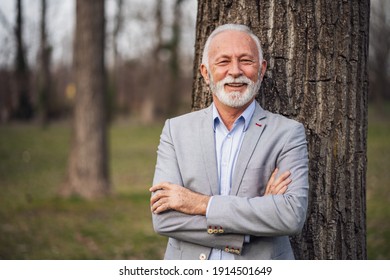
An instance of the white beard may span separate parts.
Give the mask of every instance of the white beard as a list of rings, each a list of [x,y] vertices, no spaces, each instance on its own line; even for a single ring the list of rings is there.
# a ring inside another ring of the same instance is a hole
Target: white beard
[[[224,79],[220,81],[215,84],[210,74],[210,88],[213,94],[215,94],[220,102],[225,105],[234,108],[239,108],[245,105],[251,101],[253,97],[257,95],[260,88],[261,82],[259,78],[256,83],[251,80],[245,76],[241,76],[237,78],[233,78],[230,76],[225,77]],[[225,92],[224,85],[231,83],[243,83],[247,84],[246,90],[242,93],[238,91],[229,92]]]

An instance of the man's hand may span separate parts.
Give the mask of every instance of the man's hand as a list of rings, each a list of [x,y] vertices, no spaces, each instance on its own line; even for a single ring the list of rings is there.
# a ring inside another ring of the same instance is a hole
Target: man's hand
[[[206,215],[207,208],[210,197],[208,196],[193,192],[181,186],[165,182],[155,185],[148,190],[155,193],[150,199],[151,210],[154,214],[158,214],[168,210],[175,210],[181,212],[185,214],[196,215]]]
[[[191,215],[205,215],[210,197],[191,191],[184,187],[170,183],[164,182],[153,186],[148,190],[155,193],[150,199],[151,210],[155,215],[169,210],[173,210]],[[282,174],[276,179],[275,179],[278,169],[276,168],[272,174],[268,182],[264,196],[265,195],[273,195],[284,194],[292,180],[288,177],[292,174],[288,170]]]
[[[266,190],[264,195],[271,195],[284,194],[288,187],[288,185],[292,180],[288,177],[292,174],[288,171],[287,171],[282,174],[275,180],[276,175],[278,171],[277,167],[273,172],[267,184]]]

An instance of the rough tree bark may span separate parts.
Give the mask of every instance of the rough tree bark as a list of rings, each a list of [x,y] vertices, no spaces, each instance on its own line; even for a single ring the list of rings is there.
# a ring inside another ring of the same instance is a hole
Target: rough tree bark
[[[229,1],[200,0],[198,5],[193,92],[193,111],[209,105],[212,100],[211,96],[198,71],[204,44],[207,37],[217,26],[226,23],[239,23],[249,25],[261,39],[268,68],[258,99],[264,108],[287,116],[303,123],[306,128],[309,149],[310,165],[309,169],[310,193],[308,215],[307,221],[301,234],[291,238],[297,259],[366,259],[366,175],[367,103],[368,83],[367,70],[369,17],[370,5],[369,0],[355,1],[308,0],[304,1],[280,0],[261,1],[249,0]]]
[[[77,0],[76,5],[76,29],[74,49],[74,74],[76,86],[76,93],[71,148],[69,159],[67,180],[62,188],[61,193],[66,196],[74,194],[89,199],[109,194],[109,182],[106,127],[106,111],[104,97],[106,88],[104,62],[105,22],[104,12],[105,8],[104,0]]]

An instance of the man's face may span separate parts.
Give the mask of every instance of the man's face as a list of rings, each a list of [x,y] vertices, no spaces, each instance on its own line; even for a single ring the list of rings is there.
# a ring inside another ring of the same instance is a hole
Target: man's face
[[[209,48],[209,69],[204,65],[201,66],[201,72],[206,81],[210,86],[213,93],[218,99],[222,103],[230,107],[241,107],[254,99],[260,86],[261,81],[260,78],[265,71],[266,65],[265,61],[260,64],[258,50],[256,44],[248,34],[238,31],[225,31],[215,36],[211,42]]]

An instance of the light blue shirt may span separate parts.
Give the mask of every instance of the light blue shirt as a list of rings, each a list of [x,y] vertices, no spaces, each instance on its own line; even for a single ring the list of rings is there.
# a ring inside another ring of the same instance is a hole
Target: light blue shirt
[[[243,140],[251,119],[255,110],[255,101],[253,101],[235,121],[231,130],[228,130],[222,120],[214,103],[213,106],[213,113],[216,153],[217,159],[219,186],[220,195],[228,195],[230,194],[232,178],[237,159]],[[218,249],[213,249],[209,257],[210,260],[233,260],[234,258],[233,254],[227,253]],[[212,196],[209,203],[209,206],[212,202]]]

